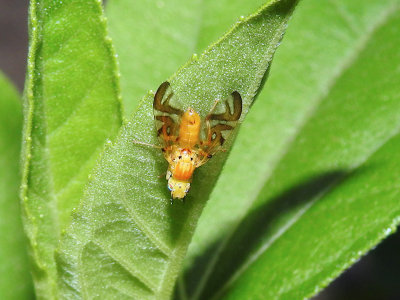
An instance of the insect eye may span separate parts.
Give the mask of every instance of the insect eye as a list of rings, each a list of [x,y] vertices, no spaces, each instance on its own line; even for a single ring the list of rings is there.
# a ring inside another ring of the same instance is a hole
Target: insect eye
[[[182,156],[181,155],[177,158],[182,159]]]
[[[193,157],[191,157],[191,161],[193,161]]]
[[[213,155],[209,154],[208,153],[207,158],[211,159],[209,158],[212,158],[212,156]]]

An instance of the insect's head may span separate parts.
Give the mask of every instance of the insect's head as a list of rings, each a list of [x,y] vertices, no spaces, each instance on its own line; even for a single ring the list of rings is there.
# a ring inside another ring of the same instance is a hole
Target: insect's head
[[[176,198],[182,199],[185,197],[188,192],[190,188],[190,182],[178,180],[172,177],[171,176],[168,180],[168,188],[171,192],[171,196],[174,200]]]

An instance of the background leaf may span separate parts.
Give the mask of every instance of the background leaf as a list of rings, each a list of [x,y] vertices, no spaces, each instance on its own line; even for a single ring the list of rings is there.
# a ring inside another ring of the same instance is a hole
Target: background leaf
[[[347,220],[347,228],[339,231],[329,240],[330,235],[318,235],[317,229],[324,228],[326,233],[331,226],[338,225],[329,218],[323,218],[305,231],[295,230],[300,222],[312,222],[317,218],[298,215],[318,193],[359,165],[398,130],[398,89],[395,83],[398,79],[396,48],[399,44],[395,30],[397,21],[392,20],[398,9],[396,1],[332,1],[328,3],[317,1],[301,2],[278,56],[266,89],[258,96],[269,101],[257,101],[243,126],[227,163],[197,229],[187,263],[191,270],[186,278],[189,295],[208,297],[215,294],[225,283],[229,282],[224,291],[237,297],[263,297],[301,298],[312,295],[379,241],[386,229],[395,226],[398,207],[390,206],[390,216],[376,209],[376,202],[358,204],[374,210],[364,219],[371,222],[368,228],[363,220],[364,209],[341,210],[340,221]],[[246,277],[247,269],[253,270],[250,263],[257,260],[255,253],[268,256],[268,264],[254,262],[258,272]],[[345,246],[340,236],[346,237],[346,232],[352,232],[347,251],[337,248]],[[304,261],[307,253],[315,254],[318,250],[320,262]],[[373,175],[364,180],[372,187],[376,187]],[[381,200],[390,202],[392,195],[385,195],[382,191]],[[311,241],[321,247],[317,249],[305,247]],[[354,242],[369,232],[363,242]],[[298,234],[287,237],[286,230]],[[352,195],[347,194],[348,203],[352,203]],[[332,260],[330,266],[321,256]],[[239,269],[244,278],[233,273]],[[329,256],[328,248],[337,254]],[[236,178],[233,174],[247,174]]]
[[[30,2],[30,50],[28,60],[28,74],[26,86],[26,97],[24,143],[24,167],[22,195],[25,211],[25,228],[29,238],[34,262],[35,287],[39,298],[54,298],[56,274],[54,259],[54,249],[58,242],[60,231],[69,221],[71,211],[79,202],[87,177],[107,139],[115,135],[121,124],[119,92],[115,59],[110,40],[106,35],[105,24],[100,1],[56,1],[44,0]]]
[[[19,198],[20,173],[19,168],[19,163],[21,143],[22,119],[22,107],[20,102],[20,98],[12,84],[0,72],[0,189],[1,193],[0,198],[0,276],[0,299],[29,299],[33,298],[32,280],[30,274],[29,264],[27,254],[27,247],[23,231],[20,213]]]
[[[133,112],[142,96],[147,93],[149,87],[156,87],[169,76],[194,53],[200,53],[211,43],[224,33],[226,29],[242,15],[247,15],[263,4],[265,0],[240,1],[242,0],[198,1],[170,0],[162,1],[150,0],[135,2],[128,0],[108,0],[106,13],[109,21],[110,34],[116,47],[120,64],[122,92],[127,116]]]
[[[198,218],[212,188],[221,170],[226,154],[217,155],[211,162],[197,171],[192,188],[184,204],[178,201],[171,207],[165,180],[158,177],[167,167],[161,151],[131,144],[133,139],[154,143],[156,139],[152,114],[152,95],[147,95],[134,118],[122,130],[115,143],[106,150],[92,177],[80,209],[74,216],[72,226],[67,230],[60,247],[58,256],[61,297],[70,299],[82,297],[121,298],[149,298],[164,299],[170,296],[185,253]],[[192,60],[173,77],[171,83],[176,95],[175,105],[185,109],[190,105],[204,117],[209,111],[215,99],[223,99],[235,89],[243,96],[245,115],[257,91],[283,33],[288,19],[296,1],[274,1],[255,14],[237,25],[198,59]]]

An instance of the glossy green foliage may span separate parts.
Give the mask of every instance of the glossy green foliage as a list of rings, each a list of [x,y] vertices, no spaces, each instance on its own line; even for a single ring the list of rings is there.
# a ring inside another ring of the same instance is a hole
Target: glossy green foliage
[[[80,208],[74,215],[71,226],[67,229],[57,252],[57,260],[59,268],[60,298],[74,299],[82,297],[91,298],[96,296],[105,299],[117,298],[166,299],[170,297],[198,218],[219,175],[227,153],[221,153],[196,172],[191,189],[183,204],[178,200],[171,206],[165,179],[158,176],[166,171],[167,165],[160,150],[132,144],[132,140],[156,143],[152,109],[153,95],[148,95],[142,102],[133,118],[123,127],[117,139],[107,147],[92,175]],[[172,104],[183,109],[191,106],[204,117],[209,111],[216,99],[223,99],[236,89],[244,100],[243,119],[270,65],[275,50],[281,39],[296,1],[272,1],[250,17],[239,22],[225,35],[200,56],[192,59],[170,79],[175,95]]]
[[[22,195],[24,207],[25,227],[30,243],[34,267],[34,275],[37,294],[40,298],[54,298],[56,274],[54,259],[54,250],[58,242],[61,229],[69,222],[71,211],[78,204],[89,173],[93,166],[106,140],[115,136],[121,124],[120,102],[115,59],[110,40],[106,34],[105,22],[100,2],[95,0],[83,1],[56,1],[45,0],[30,2],[30,46],[26,90],[23,159],[23,178]]]
[[[243,1],[239,0],[221,0],[217,1],[211,0],[202,1],[198,0],[188,1],[177,0],[155,1],[141,1],[133,2],[129,0],[109,0],[107,4],[107,16],[109,20],[110,33],[116,48],[120,64],[122,93],[127,117],[134,111],[143,95],[151,88],[155,88],[168,77],[193,54],[203,52],[209,44],[217,40],[241,16],[246,16],[266,2],[262,0]]]
[[[19,165],[22,124],[22,107],[20,102],[20,98],[11,83],[0,73],[0,192],[0,263],[0,299],[28,299],[33,298],[33,292],[30,274],[27,252],[27,246],[25,242],[20,214],[19,197],[20,174]]]
[[[254,299],[298,299],[313,295],[380,241],[385,236],[393,231],[399,220],[399,194],[396,181],[399,161],[397,135],[400,129],[399,72],[399,6],[397,1],[332,1],[328,3],[316,0],[300,2],[283,43],[278,52],[267,84],[242,127],[222,175],[200,220],[186,261],[187,272],[179,290],[191,299],[205,298]]]
[[[400,129],[399,50],[400,7],[397,0],[367,0],[303,1],[296,12],[284,42],[278,53],[266,88],[259,92],[296,0],[274,1],[249,18],[239,18],[255,10],[263,1],[177,1],[142,1],[108,0],[111,33],[118,52],[126,114],[130,115],[148,89],[155,89],[194,53],[201,52],[211,44],[202,55],[195,55],[169,79],[175,94],[172,104],[183,109],[191,106],[204,117],[216,99],[223,99],[235,89],[244,99],[244,117],[249,112],[222,171],[228,153],[220,153],[197,171],[185,203],[177,201],[171,206],[164,176],[167,165],[160,150],[133,144],[132,139],[156,144],[152,107],[153,93],[148,93],[114,140],[121,123],[118,75],[114,53],[105,28],[105,21],[99,1],[37,1],[30,2],[30,48],[26,89],[22,193],[26,229],[31,247],[37,296],[44,299],[132,299],[170,299],[192,235],[196,231],[175,296],[179,299],[298,299],[312,296],[396,228],[400,218],[398,195]],[[197,222],[208,198],[208,203],[197,227]],[[236,21],[235,27],[215,42]],[[258,99],[248,112],[258,92]]]

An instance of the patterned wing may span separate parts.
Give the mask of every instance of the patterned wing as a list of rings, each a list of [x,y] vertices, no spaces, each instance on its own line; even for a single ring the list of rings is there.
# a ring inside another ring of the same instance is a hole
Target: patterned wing
[[[217,105],[215,105],[209,115],[206,117],[205,122],[206,140],[202,140],[202,150],[210,157],[220,150],[222,146],[226,140],[231,134],[233,130],[237,124],[242,112],[242,99],[240,95],[236,90],[224,101],[225,107],[224,112],[220,113],[213,113],[213,111]]]
[[[178,136],[179,122],[180,118],[183,113],[181,110],[175,108],[170,105],[170,101],[173,96],[173,92],[170,86],[170,83],[166,81],[161,84],[156,93],[154,97],[153,108],[154,115],[156,122],[157,134],[161,143],[162,143],[164,147],[169,146],[175,142]]]

